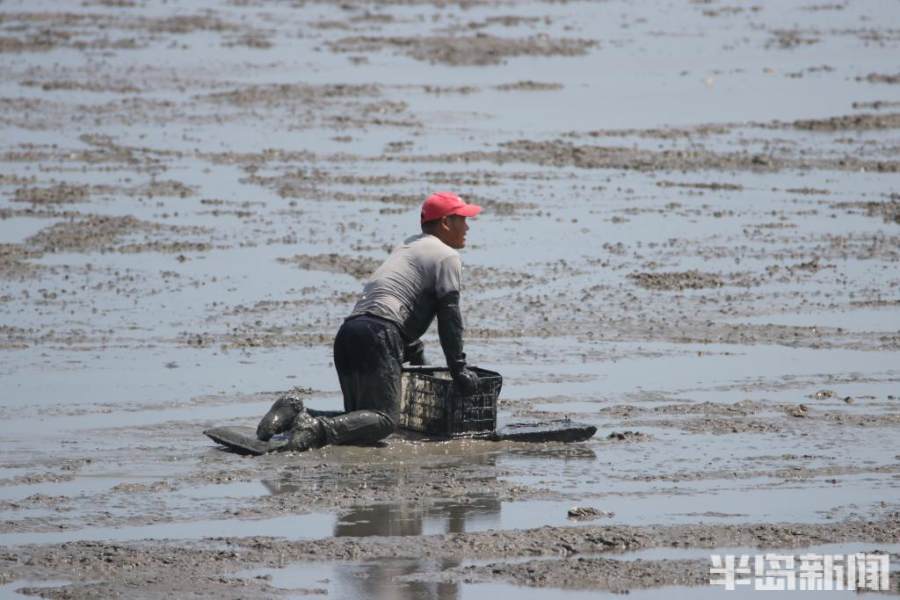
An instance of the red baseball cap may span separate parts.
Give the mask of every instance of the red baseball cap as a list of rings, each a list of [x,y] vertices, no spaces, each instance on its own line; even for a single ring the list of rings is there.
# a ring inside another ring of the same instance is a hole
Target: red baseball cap
[[[465,203],[460,197],[453,193],[449,192],[438,192],[429,196],[422,205],[421,212],[421,223],[425,223],[433,220],[439,219],[445,216],[454,215],[469,217],[475,216],[481,212],[482,208],[478,205]]]

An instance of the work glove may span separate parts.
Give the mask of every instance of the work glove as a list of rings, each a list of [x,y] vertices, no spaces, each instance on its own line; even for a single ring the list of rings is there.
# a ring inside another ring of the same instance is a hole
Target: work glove
[[[463,350],[463,325],[459,307],[459,292],[451,292],[439,299],[437,304],[438,331],[442,348],[453,380],[459,392],[463,395],[470,395],[476,391],[478,386],[478,376],[471,370],[467,368],[466,356]]]
[[[474,394],[477,391],[479,379],[476,373],[470,369],[465,367],[455,372],[451,371],[454,383],[461,395],[466,396]]]

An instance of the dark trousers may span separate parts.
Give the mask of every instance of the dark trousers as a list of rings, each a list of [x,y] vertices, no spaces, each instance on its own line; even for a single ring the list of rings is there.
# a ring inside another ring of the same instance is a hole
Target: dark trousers
[[[372,443],[382,439],[394,431],[398,422],[401,373],[405,344],[397,326],[391,322],[375,317],[365,315],[348,319],[341,325],[334,342],[334,362],[338,375],[344,401],[345,414],[322,419],[329,443],[340,444],[361,444]]]

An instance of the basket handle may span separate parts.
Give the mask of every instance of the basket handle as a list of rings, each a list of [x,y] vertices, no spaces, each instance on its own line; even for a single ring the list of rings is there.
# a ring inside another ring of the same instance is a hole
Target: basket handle
[[[420,373],[445,372],[449,371],[448,367],[433,366],[425,365],[410,365],[401,367],[403,372]]]

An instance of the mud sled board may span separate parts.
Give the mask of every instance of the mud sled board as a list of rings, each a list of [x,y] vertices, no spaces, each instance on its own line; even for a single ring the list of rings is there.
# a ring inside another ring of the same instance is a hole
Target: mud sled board
[[[486,435],[475,436],[471,438],[489,441],[506,441],[540,443],[545,442],[578,442],[586,440],[593,436],[597,430],[595,426],[568,420],[510,424]],[[270,442],[264,442],[257,439],[255,428],[247,426],[225,426],[208,429],[203,432],[206,436],[230,450],[239,454],[260,455],[276,450],[288,440],[284,434],[274,436]],[[448,438],[418,436],[415,438],[424,441],[441,441]]]
[[[275,447],[279,437],[286,441],[283,435],[273,436],[274,444],[257,439],[255,427],[245,426],[225,426],[211,428],[203,432],[206,436],[230,450],[239,454],[260,455],[265,454]]]

